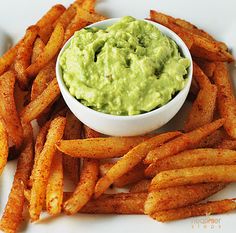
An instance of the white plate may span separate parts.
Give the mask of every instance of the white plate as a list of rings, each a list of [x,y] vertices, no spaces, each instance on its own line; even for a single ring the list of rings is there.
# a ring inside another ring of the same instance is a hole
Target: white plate
[[[62,216],[55,218],[46,218],[35,224],[28,224],[21,229],[22,232],[33,233],[45,233],[49,232],[66,233],[84,232],[89,233],[104,233],[109,232],[116,233],[125,232],[130,233],[132,232],[141,233],[145,232],[152,233],[160,232],[165,233],[170,232],[174,233],[191,232],[234,232],[236,214],[232,212],[228,214],[194,218],[164,224],[157,222],[146,216],[126,216],[110,215],[106,216],[102,215],[77,215],[72,217]],[[97,7],[98,11],[110,17],[120,17],[126,15],[131,15],[140,18],[147,18],[150,9],[156,9],[167,13],[177,17],[181,17],[190,21],[208,31],[218,39],[226,42],[236,56],[236,13],[235,15],[236,4],[235,0],[226,0],[222,1],[208,0],[199,0],[197,1],[191,0],[110,0],[98,0]],[[2,30],[16,40],[22,36],[26,27],[35,22],[55,3],[61,3],[67,5],[73,1],[65,0],[30,0],[9,0],[5,1],[1,0],[0,7],[0,31]],[[3,211],[11,185],[15,169],[15,162],[9,162],[0,180],[0,214]],[[181,128],[185,113],[188,108],[187,102],[175,118],[171,121],[165,129]],[[211,199],[221,199],[236,196],[236,185],[231,184],[224,190],[220,192]],[[232,65],[232,75],[236,76],[236,72]],[[3,41],[0,41],[0,50],[3,45]],[[234,86],[236,88],[236,81]]]

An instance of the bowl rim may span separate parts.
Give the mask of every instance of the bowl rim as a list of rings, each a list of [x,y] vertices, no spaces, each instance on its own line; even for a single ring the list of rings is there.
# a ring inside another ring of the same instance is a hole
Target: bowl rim
[[[121,120],[136,120],[140,118],[145,118],[159,113],[164,111],[175,101],[187,90],[188,93],[189,91],[192,80],[193,70],[193,62],[192,57],[188,48],[182,39],[174,32],[168,28],[160,24],[150,20],[145,19],[141,19],[135,18],[136,19],[144,21],[152,24],[158,28],[162,33],[170,38],[169,34],[173,37],[172,40],[174,40],[177,45],[182,51],[185,57],[190,60],[190,65],[188,69],[187,77],[188,81],[183,89],[179,91],[177,95],[164,105],[156,109],[143,113],[135,115],[114,115],[97,111],[84,105],[78,100],[73,96],[70,93],[63,79],[60,65],[59,61],[62,54],[69,45],[71,41],[74,37],[74,35],[66,42],[60,51],[56,63],[56,76],[59,87],[62,93],[66,94],[66,97],[70,99],[74,104],[76,104],[85,110],[89,111],[93,114],[95,114],[99,117],[110,119]],[[124,17],[117,18],[112,18],[97,22],[83,28],[102,27],[103,24],[109,24],[109,26],[117,22]],[[70,106],[67,107],[71,109]]]

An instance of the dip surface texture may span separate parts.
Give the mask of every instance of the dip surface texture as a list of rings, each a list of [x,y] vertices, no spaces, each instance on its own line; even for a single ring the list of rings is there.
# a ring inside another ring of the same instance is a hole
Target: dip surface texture
[[[135,115],[147,112],[162,106],[171,100],[176,93],[184,88],[186,81],[185,76],[190,63],[188,59],[182,57],[175,42],[163,34],[153,25],[147,22],[139,20],[129,16],[126,16],[116,23],[106,29],[90,28],[86,28],[79,31],[75,34],[69,45],[65,50],[60,59],[60,64],[62,71],[64,81],[69,90],[69,92],[83,104],[97,111],[114,115]]]

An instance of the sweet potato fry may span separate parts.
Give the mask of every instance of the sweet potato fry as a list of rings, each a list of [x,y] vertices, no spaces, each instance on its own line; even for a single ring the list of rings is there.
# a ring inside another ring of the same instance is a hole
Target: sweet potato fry
[[[22,211],[23,213],[24,202],[25,198],[24,197],[24,190],[26,186],[32,167],[33,163],[33,138],[32,127],[29,125],[24,125],[24,147],[19,157],[13,183],[3,215],[0,222],[0,229],[5,232],[16,232],[20,226],[23,220]]]
[[[168,170],[185,168],[190,167],[198,167],[202,166],[219,165],[231,165],[236,164],[236,152],[232,150],[224,149],[217,149],[208,148],[204,149],[199,149],[187,150],[173,156],[165,158],[156,162],[156,167],[157,169],[150,174],[151,173],[145,173],[146,176],[154,177],[153,176],[162,171],[166,171]]]
[[[64,6],[62,5],[58,4],[54,6],[38,21],[36,25],[40,28],[39,34],[41,39],[42,39],[44,43],[47,43],[53,30],[53,24],[65,11],[66,10]]]
[[[213,76],[216,66],[214,62],[210,62],[206,60],[198,58],[193,58],[194,61],[201,69],[206,75],[207,77],[211,78]]]
[[[142,142],[146,140],[148,138],[145,136],[140,136],[136,137],[119,137],[97,138],[86,139],[70,140],[62,140],[56,144],[57,148],[64,153],[69,155],[73,157],[84,158],[97,158],[95,159],[107,158],[120,157],[126,153],[135,146]]]
[[[194,184],[208,182],[232,182],[236,181],[236,165],[218,165],[216,166],[211,166],[195,167],[179,169],[166,171],[163,171],[159,173],[153,178],[150,186],[150,190],[160,189],[177,186]]]
[[[18,48],[20,47],[23,41],[23,39],[21,40],[14,46],[5,53],[0,57],[0,75],[1,75],[5,72],[6,72],[8,68],[12,65],[16,56]]]
[[[227,67],[224,63],[216,63],[216,68],[214,74],[213,79],[218,89],[217,100],[217,105],[220,115],[225,118],[225,120],[224,127],[226,131],[231,137],[236,139],[236,108],[235,99],[230,81],[229,77],[229,73]]]
[[[129,190],[130,193],[137,193],[144,192],[148,192],[149,186],[151,182],[152,181],[148,179],[144,179],[131,186],[131,188]]]
[[[81,138],[81,131],[82,125],[80,121],[74,116],[72,112],[68,111],[66,114],[66,124],[65,128],[64,137],[66,139],[76,139]],[[65,154],[63,154],[63,167],[65,172],[75,184],[77,184],[79,179],[80,164],[80,160],[77,158],[72,157]]]
[[[56,54],[57,54],[61,47],[64,39],[64,29],[62,24],[60,23],[58,23],[55,28],[49,40],[44,49],[43,53],[42,53],[37,57],[36,61],[29,66],[26,70],[26,72],[29,77],[33,77],[38,74],[39,71],[49,62],[53,59]]]
[[[140,163],[137,165],[131,170],[122,176],[114,182],[114,186],[120,188],[125,186],[128,185],[135,183],[145,178],[144,175],[144,169],[145,167],[143,163]],[[103,163],[105,164],[101,164],[99,168],[100,170],[100,175],[103,176],[107,173],[112,166],[114,166],[114,163]]]
[[[23,122],[29,122],[39,117],[41,113],[43,113],[46,108],[56,101],[56,100],[60,95],[60,90],[56,79],[54,78],[47,87],[36,99],[32,101],[25,107],[21,113],[21,118]]]
[[[37,98],[47,87],[52,80],[56,77],[55,66],[55,61],[51,61],[41,70],[40,71],[34,80],[31,89],[31,101]]]
[[[29,210],[31,221],[35,221],[38,220],[41,212],[43,203],[45,198],[48,179],[50,174],[50,169],[53,158],[56,152],[55,143],[62,138],[64,131],[65,123],[66,119],[62,117],[58,117],[53,120],[50,125],[48,132],[46,141],[37,161],[37,163],[35,166],[35,172],[33,175],[32,179],[33,183],[31,191],[30,204]]]
[[[80,18],[90,23],[93,23],[107,19],[105,16],[97,14],[98,13],[91,13],[87,11],[82,8],[78,8],[77,11],[78,15],[79,13]]]
[[[35,41],[39,31],[39,27],[35,26],[31,26],[27,29],[23,42],[19,47],[17,51],[17,53],[14,65],[14,69],[16,73],[16,77],[20,87],[24,90],[28,89],[29,87],[29,83],[30,79],[28,79],[26,72],[27,67],[31,64],[31,57],[33,49],[33,45]]]
[[[201,204],[197,204],[190,206],[164,211],[157,212],[151,215],[152,218],[158,221],[163,222],[171,221],[176,220],[197,216],[203,216],[208,215],[225,213],[234,210],[236,206],[235,200],[231,199],[227,199],[225,200],[209,202]]]
[[[102,214],[143,214],[143,210],[145,199],[146,201],[147,193],[119,193],[117,194],[105,194],[103,195],[99,198],[95,200],[90,200],[80,211],[81,213]]]
[[[96,0],[84,0],[81,5],[82,8],[89,12],[95,12],[95,8]]]
[[[37,57],[42,53],[45,47],[45,43],[43,41],[39,36],[35,41],[33,47],[31,59],[31,63],[34,63],[35,62]]]
[[[0,118],[0,149],[1,147],[0,156],[0,177],[1,175],[3,170],[7,162],[8,154],[8,137],[5,124],[3,119],[2,118],[1,116]]]
[[[172,156],[178,153],[187,149],[190,149],[197,146],[200,141],[212,133],[223,125],[225,120],[224,119],[220,119],[213,122],[203,126],[197,129],[185,134],[181,135],[178,137],[170,141],[151,151],[148,154],[144,161],[146,163],[153,163],[158,160],[162,159],[169,156]]]
[[[95,198],[98,198],[101,194],[105,192],[107,188],[119,178],[124,175],[132,169],[139,163],[140,163],[147,154],[149,151],[171,139],[181,134],[177,131],[175,132],[170,132],[161,134],[147,140],[141,143],[132,149],[127,153],[118,161],[115,164],[106,174],[106,175],[99,179],[96,185],[95,190]]]
[[[22,142],[23,138],[23,131],[21,123],[16,108],[14,97],[15,76],[13,72],[9,71],[5,73],[0,77],[0,114],[5,122],[8,135],[11,139],[17,148],[19,148]]]
[[[83,125],[84,133],[84,137],[87,138],[98,138],[102,136],[101,133],[98,132],[92,129],[85,125]]]
[[[63,198],[63,173],[62,158],[62,154],[61,152],[57,152],[54,156],[52,161],[50,173],[48,180],[47,188],[46,193],[46,208],[47,212],[51,215],[56,215],[60,214],[62,206]]]
[[[144,210],[145,214],[151,215],[152,214],[159,211],[173,209],[190,205],[203,200],[221,190],[225,187],[225,183],[207,183],[205,184],[199,184],[184,186],[172,187],[165,189],[158,190],[154,190],[149,193],[146,201],[144,206]]]
[[[77,186],[75,191],[69,199],[63,204],[63,208],[66,214],[71,215],[77,213],[91,198],[94,192],[94,188],[98,177],[98,163],[96,160],[90,159],[85,159],[83,162],[83,166],[80,177],[80,180]]]
[[[226,139],[222,141],[218,144],[217,145],[216,147],[219,148],[226,149],[235,150],[236,148],[236,140],[234,140]]]

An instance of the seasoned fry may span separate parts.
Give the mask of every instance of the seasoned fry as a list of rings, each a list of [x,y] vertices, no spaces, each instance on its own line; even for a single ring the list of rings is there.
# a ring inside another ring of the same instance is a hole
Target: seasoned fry
[[[48,132],[46,141],[42,151],[39,156],[37,163],[35,166],[35,172],[33,175],[32,179],[33,183],[31,191],[30,204],[29,210],[31,221],[35,221],[39,219],[40,214],[42,210],[42,206],[45,198],[48,179],[50,174],[50,169],[53,158],[56,152],[55,143],[62,138],[66,121],[64,117],[58,117],[53,120],[50,125]]]
[[[73,157],[84,158],[97,158],[95,159],[107,158],[120,157],[126,153],[132,148],[147,139],[147,137],[143,136],[140,136],[136,137],[125,137],[127,138],[120,137],[98,138],[85,139],[73,140],[62,140],[56,144],[57,148],[64,153],[69,155]]]
[[[66,114],[66,124],[65,128],[64,137],[66,139],[77,139],[81,137],[81,129],[82,125],[80,121],[76,118],[72,112],[68,111]],[[71,157],[65,154],[63,156],[63,167],[65,171],[73,182],[76,184],[78,183],[79,178],[80,164],[80,160],[77,158]]]
[[[47,87],[52,80],[56,77],[55,66],[55,62],[54,60],[49,63],[41,70],[40,71],[34,80],[31,89],[31,101],[37,98]]]
[[[3,170],[7,162],[8,154],[8,137],[5,124],[3,119],[2,118],[1,116],[0,118],[0,149],[1,147],[0,156],[0,177],[1,175]]]
[[[190,217],[199,216],[203,216],[208,215],[225,213],[233,210],[236,208],[236,204],[234,199],[227,199],[225,200],[209,202],[202,204],[197,204],[190,206],[164,211],[157,212],[151,215],[152,218],[161,222],[165,222],[170,221],[182,219]]]
[[[198,146],[198,148],[210,148],[214,147],[219,144],[222,140],[226,138],[226,132],[223,130],[217,130],[202,140]],[[228,149],[232,149],[230,148],[225,148]]]
[[[211,78],[213,76],[216,66],[217,65],[213,62],[210,62],[206,60],[197,58],[193,58],[195,63],[197,64],[206,75],[207,77]]]
[[[108,187],[115,181],[119,178],[124,175],[132,169],[139,163],[140,163],[147,154],[148,152],[154,148],[179,135],[180,135],[180,132],[176,131],[177,132],[170,132],[161,134],[147,140],[141,143],[132,149],[127,153],[118,161],[115,164],[106,174],[106,175],[99,179],[96,185],[95,190],[95,198],[98,198],[101,194],[105,192]]]
[[[131,170],[122,176],[114,182],[114,186],[120,188],[125,186],[131,184],[135,183],[145,178],[144,175],[144,171],[145,167],[143,163],[140,163],[137,165]],[[100,172],[101,176],[104,176],[113,165],[114,167],[114,163],[105,163],[100,165]]]
[[[145,179],[142,180],[131,186],[131,188],[129,190],[130,193],[134,193],[147,192],[149,188],[149,186],[151,182],[151,180]]]
[[[166,189],[156,190],[149,192],[147,199],[144,206],[144,210],[145,214],[150,215],[154,213],[159,211],[173,209],[190,205],[205,199],[212,195],[221,190],[225,187],[225,183],[207,183],[205,184],[198,184],[185,186],[171,187]]]
[[[206,182],[232,182],[236,181],[236,165],[218,165],[216,166],[211,166],[195,167],[179,169],[166,171],[163,171],[159,173],[153,178],[150,186],[150,190],[160,189],[177,186],[194,184]]]
[[[35,152],[34,157],[34,162],[33,169],[32,169],[30,178],[28,183],[28,187],[31,188],[32,186],[32,180],[36,171],[36,164],[38,163],[37,161],[45,143],[49,127],[50,127],[51,121],[49,121],[44,124],[44,125],[40,130],[36,138],[34,152]]]
[[[55,28],[49,40],[44,49],[43,53],[40,54],[37,58],[35,62],[36,63],[31,64],[26,70],[27,74],[29,77],[33,77],[38,74],[38,73],[46,64],[51,61],[56,54],[57,54],[61,47],[64,39],[64,29],[62,24],[60,23],[58,23]]]
[[[95,6],[96,0],[84,0],[81,5],[82,8],[89,12],[95,12]]]
[[[27,76],[26,71],[27,67],[30,65],[31,61],[31,57],[33,49],[33,45],[38,34],[39,28],[40,27],[35,26],[31,26],[27,29],[23,42],[19,47],[17,53],[14,65],[14,69],[16,73],[16,77],[20,87],[25,90],[26,89],[28,89],[29,81],[30,81]]]
[[[99,198],[95,200],[90,200],[80,211],[81,213],[102,214],[143,214],[144,210],[143,212],[144,203],[146,199],[147,195],[147,193],[120,193],[116,194],[105,194],[103,195]]]
[[[147,156],[144,161],[146,163],[154,163],[158,160],[162,159],[166,157],[174,155],[178,153],[187,149],[190,149],[197,146],[200,141],[212,133],[223,125],[225,120],[224,119],[220,119],[208,124],[203,126],[199,128],[188,133],[182,135],[149,152]],[[152,164],[153,167],[156,164]],[[148,169],[151,169],[149,165]]]
[[[82,8],[78,8],[77,11],[77,12],[81,19],[82,19],[90,23],[93,23],[107,19],[107,18],[102,15],[100,15],[96,13],[90,13]]]
[[[5,73],[0,77],[0,114],[5,122],[8,135],[11,139],[17,148],[19,148],[22,142],[23,138],[23,131],[21,123],[16,108],[14,97],[15,76],[13,72],[9,71]]]
[[[51,215],[56,215],[60,214],[62,206],[63,198],[63,173],[62,158],[62,154],[61,152],[57,152],[54,156],[54,157],[52,161],[50,173],[48,180],[47,188],[46,193],[46,208],[47,212]]]
[[[39,37],[35,40],[32,52],[31,61],[31,63],[34,63],[35,62],[37,57],[42,53],[45,47],[45,42],[44,44],[43,40]]]
[[[235,150],[236,148],[236,140],[235,140],[226,139],[222,141],[216,146],[217,148],[228,149]]]
[[[47,43],[48,39],[49,39],[51,34],[53,30],[53,24],[63,13],[66,10],[64,6],[59,4],[58,4],[54,6],[38,21],[36,25],[40,28],[39,34],[41,39],[42,39],[44,43]]]
[[[0,75],[1,75],[5,72],[6,72],[8,68],[12,65],[17,54],[17,51],[19,47],[20,47],[23,42],[23,39],[20,41],[14,46],[5,53],[0,57]]]
[[[232,55],[227,51],[225,50],[225,46],[222,46],[222,43],[217,42],[204,36],[199,34],[192,30],[192,31],[187,28],[182,27],[176,24],[175,24],[169,20],[171,18],[162,13],[151,10],[150,12],[150,16],[151,20],[158,22],[169,28],[179,35],[183,40],[187,42],[192,40],[192,44],[191,47],[189,47],[191,54],[197,57],[203,58],[207,58],[207,60],[214,61],[223,61],[232,62],[234,59]],[[201,49],[202,49],[208,52],[202,54],[197,51]],[[212,56],[207,56],[208,54],[209,52]],[[188,47],[188,42],[187,44]]]
[[[83,168],[81,172],[80,179],[75,191],[69,199],[63,204],[63,208],[66,214],[71,215],[76,213],[89,201],[92,196],[94,192],[94,188],[98,177],[98,162],[95,160],[89,159],[85,159],[83,163]]]
[[[235,99],[230,81],[227,66],[223,63],[218,62],[217,64],[216,62],[216,68],[214,74],[213,79],[218,89],[217,100],[217,104],[220,115],[225,118],[225,120],[224,127],[226,131],[231,137],[236,139],[236,108]]]
[[[154,177],[153,176],[162,171],[166,171],[168,170],[185,168],[190,167],[198,167],[202,166],[219,165],[229,165],[236,164],[236,152],[232,150],[224,149],[214,149],[209,148],[205,149],[199,149],[187,150],[173,156],[165,158],[156,162],[156,167],[157,169],[151,173],[145,173],[146,176]]]
[[[44,112],[44,110],[54,102],[56,101],[56,100],[60,95],[60,90],[56,79],[53,79],[48,86],[36,99],[32,101],[25,107],[21,113],[21,118],[23,122],[29,122],[35,119],[37,119],[40,114]]]
[[[83,125],[84,133],[84,137],[87,138],[98,138],[102,136],[101,133],[98,132],[92,129],[85,125]]]
[[[0,229],[5,232],[16,232],[20,226],[23,220],[22,211],[23,213],[24,202],[25,198],[24,197],[24,190],[26,186],[32,167],[33,163],[33,138],[32,127],[29,125],[24,125],[24,133],[25,137],[24,143],[24,147],[19,157],[15,174],[13,183],[4,212],[0,222]]]

